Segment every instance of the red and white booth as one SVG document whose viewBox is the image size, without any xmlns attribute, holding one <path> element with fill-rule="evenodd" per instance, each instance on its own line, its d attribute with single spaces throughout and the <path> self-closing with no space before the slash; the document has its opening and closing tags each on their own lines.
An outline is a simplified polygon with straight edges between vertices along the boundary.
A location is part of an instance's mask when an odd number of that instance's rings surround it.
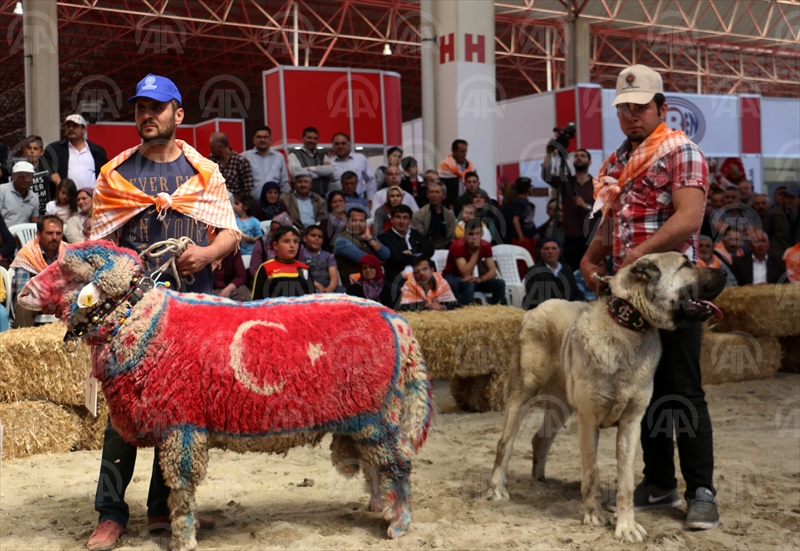
<svg viewBox="0 0 800 551">
<path fill-rule="evenodd" d="M 245 121 L 240 119 L 218 119 L 214 118 L 195 125 L 182 124 L 177 127 L 176 135 L 177 139 L 183 140 L 196 149 L 204 156 L 210 156 L 209 141 L 212 132 L 222 132 L 228 137 L 230 146 L 234 151 L 241 152 L 245 150 L 246 141 L 245 136 Z M 140 143 L 140 139 L 134 122 L 101 122 L 88 124 L 86 138 L 102 146 L 110 159 L 123 151 Z"/>
</svg>

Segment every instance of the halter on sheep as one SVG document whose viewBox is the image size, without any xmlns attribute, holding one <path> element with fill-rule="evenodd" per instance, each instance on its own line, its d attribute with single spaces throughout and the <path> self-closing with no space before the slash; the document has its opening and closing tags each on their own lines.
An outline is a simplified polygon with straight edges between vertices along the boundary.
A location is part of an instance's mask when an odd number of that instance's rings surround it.
<svg viewBox="0 0 800 551">
<path fill-rule="evenodd" d="M 376 473 L 379 482 L 369 485 L 373 510 L 383 502 L 391 539 L 404 535 L 410 520 L 410 456 L 424 443 L 431 418 L 430 384 L 418 343 L 404 319 L 374 302 L 343 295 L 322 295 L 244 303 L 198 294 L 182 294 L 162 289 L 142 290 L 134 305 L 129 299 L 140 286 L 141 262 L 133 252 L 104 242 L 86 242 L 70 246 L 60 259 L 29 282 L 20 294 L 19 302 L 32 310 L 56 303 L 71 330 L 88 321 L 92 328 L 84 337 L 93 348 L 93 375 L 102 381 L 112 423 L 125 440 L 137 446 L 160 446 L 160 463 L 170 492 L 174 549 L 195 549 L 195 489 L 205 476 L 209 448 L 280 453 L 299 445 L 318 443 L 326 432 L 335 433 L 331 446 L 334 464 L 345 476 L 354 476 L 361 466 Z M 115 298 L 123 304 L 96 324 L 85 318 L 93 306 Z"/>
</svg>

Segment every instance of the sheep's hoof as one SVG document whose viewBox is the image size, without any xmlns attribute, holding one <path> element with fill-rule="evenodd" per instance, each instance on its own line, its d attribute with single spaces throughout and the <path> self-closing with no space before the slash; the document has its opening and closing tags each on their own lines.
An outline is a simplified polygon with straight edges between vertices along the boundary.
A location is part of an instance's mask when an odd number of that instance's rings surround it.
<svg viewBox="0 0 800 551">
<path fill-rule="evenodd" d="M 407 527 L 398 526 L 393 523 L 388 527 L 387 534 L 389 539 L 398 539 L 406 534 Z"/>
</svg>

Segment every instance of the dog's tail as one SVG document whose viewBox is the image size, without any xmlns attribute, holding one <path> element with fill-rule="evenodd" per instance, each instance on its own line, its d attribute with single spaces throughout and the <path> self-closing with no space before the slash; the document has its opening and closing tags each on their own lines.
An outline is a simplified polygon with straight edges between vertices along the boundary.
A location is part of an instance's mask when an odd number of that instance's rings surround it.
<svg viewBox="0 0 800 551">
<path fill-rule="evenodd" d="M 431 385 L 428 377 L 426 364 L 422 355 L 419 343 L 407 323 L 401 323 L 398 328 L 401 352 L 400 356 L 402 364 L 399 384 L 402 396 L 402 411 L 401 430 L 410 441 L 414 451 L 418 451 L 425 442 L 432 418 L 433 408 Z"/>
</svg>

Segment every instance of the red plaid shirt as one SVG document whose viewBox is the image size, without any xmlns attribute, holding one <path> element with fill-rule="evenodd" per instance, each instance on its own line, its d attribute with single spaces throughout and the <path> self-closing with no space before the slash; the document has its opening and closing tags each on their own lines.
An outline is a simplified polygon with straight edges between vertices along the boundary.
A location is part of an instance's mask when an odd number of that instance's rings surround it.
<svg viewBox="0 0 800 551">
<path fill-rule="evenodd" d="M 248 160 L 243 156 L 234 151 L 224 167 L 220 166 L 220 172 L 225 179 L 225 183 L 229 192 L 235 195 L 242 193 L 251 193 L 254 187 L 254 180 L 251 166 Z M 221 160 L 214 156 L 208 158 L 219 165 Z"/>
<path fill-rule="evenodd" d="M 620 203 L 613 206 L 614 237 L 613 252 L 615 269 L 619 269 L 626 256 L 627 252 L 642 243 L 660 229 L 675 210 L 672 200 L 672 194 L 675 190 L 692 187 L 702 189 L 707 195 L 708 187 L 708 168 L 703 154 L 695 144 L 687 144 L 674 149 L 654 163 L 631 182 L 624 185 L 620 198 Z M 607 174 L 614 178 L 618 178 L 629 158 L 629 143 L 627 139 L 620 148 L 609 156 Z M 697 236 L 694 235 L 675 250 L 686 254 L 693 260 L 697 258 Z M 698 225 L 703 221 L 698 220 Z"/>
</svg>

